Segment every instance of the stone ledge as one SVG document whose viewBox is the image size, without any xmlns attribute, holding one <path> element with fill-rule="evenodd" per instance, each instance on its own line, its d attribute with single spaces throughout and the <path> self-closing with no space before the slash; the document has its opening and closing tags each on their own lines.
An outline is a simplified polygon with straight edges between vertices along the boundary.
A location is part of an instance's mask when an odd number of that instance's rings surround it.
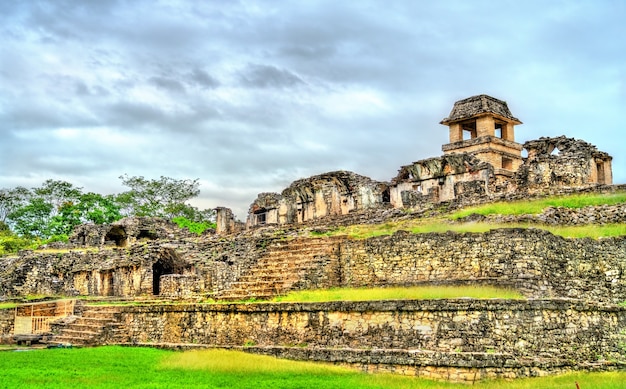
<svg viewBox="0 0 626 389">
<path fill-rule="evenodd" d="M 590 302 L 582 300 L 561 298 L 551 299 L 531 299 L 523 300 L 501 299 L 485 299 L 460 298 L 456 299 L 406 300 L 350 301 L 319 302 L 297 303 L 286 302 L 211 304 L 198 304 L 194 303 L 165 305 L 119 306 L 120 312 L 130 313 L 181 312 L 280 312 L 306 312 L 329 311 L 352 312 L 419 311 L 462 311 L 485 310 L 496 311 L 503 310 L 507 311 L 550 310 L 600 311 L 613 312 L 626 312 L 626 307 L 614 304 Z"/>
</svg>

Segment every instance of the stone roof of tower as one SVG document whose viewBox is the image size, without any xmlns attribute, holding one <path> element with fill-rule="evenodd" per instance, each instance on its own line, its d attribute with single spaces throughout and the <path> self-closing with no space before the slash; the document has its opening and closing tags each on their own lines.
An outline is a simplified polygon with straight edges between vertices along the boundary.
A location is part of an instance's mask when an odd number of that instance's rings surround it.
<svg viewBox="0 0 626 389">
<path fill-rule="evenodd" d="M 506 102 L 484 94 L 474 96 L 455 102 L 453 107 L 448 117 L 443 119 L 440 123 L 443 124 L 448 124 L 454 122 L 471 118 L 484 113 L 492 113 L 502 117 L 516 122 L 521 125 L 521 121 L 512 115 L 508 107 Z"/>
</svg>

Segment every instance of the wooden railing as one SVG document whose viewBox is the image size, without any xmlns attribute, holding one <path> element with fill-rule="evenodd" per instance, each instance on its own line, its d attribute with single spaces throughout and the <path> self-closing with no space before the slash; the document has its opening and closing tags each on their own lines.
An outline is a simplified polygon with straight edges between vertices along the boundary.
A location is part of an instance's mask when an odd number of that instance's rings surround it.
<svg viewBox="0 0 626 389">
<path fill-rule="evenodd" d="M 35 303 L 21 304 L 15 308 L 15 319 L 14 334 L 38 334 L 50 332 L 50 323 L 60 318 L 66 317 L 74 313 L 75 300 L 57 300 Z"/>
</svg>

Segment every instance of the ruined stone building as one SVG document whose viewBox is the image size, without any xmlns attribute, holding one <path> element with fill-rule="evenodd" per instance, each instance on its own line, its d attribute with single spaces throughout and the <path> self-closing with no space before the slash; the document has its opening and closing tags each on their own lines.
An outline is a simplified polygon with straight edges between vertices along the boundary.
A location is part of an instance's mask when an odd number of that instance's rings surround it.
<svg viewBox="0 0 626 389">
<path fill-rule="evenodd" d="M 380 205 L 389 202 L 389 194 L 387 185 L 357 174 L 345 171 L 335 171 L 299 180 L 294 182 L 280 194 L 276 193 L 261 193 L 250 207 L 247 223 L 247 226 L 252 226 L 268 224 L 278 224 L 299 223 L 332 215 L 344 215 L 352 211 Z"/>
<path fill-rule="evenodd" d="M 351 172 L 342 171 L 327 173 L 296 181 L 281 193 L 261 193 L 250 207 L 246 227 L 270 224 L 299 223 L 331 215 L 341 215 L 367 208 L 386 206 L 397 208 L 412 208 L 456 199 L 503 195 L 509 193 L 534 193 L 559 189 L 579 189 L 592 186 L 612 184 L 611 156 L 584 141 L 566 137 L 542 138 L 521 144 L 515 141 L 515 126 L 523 123 L 511 113 L 506 102 L 486 95 L 477 95 L 456 102 L 449 115 L 439 123 L 449 127 L 449 143 L 442 146 L 443 155 L 418 161 L 400 168 L 398 174 L 389 182 L 378 182 Z M 228 212 L 218 210 L 218 224 L 229 225 Z M 233 230 L 218 227 L 218 232 Z M 528 157 L 521 156 L 524 149 Z"/>
</svg>

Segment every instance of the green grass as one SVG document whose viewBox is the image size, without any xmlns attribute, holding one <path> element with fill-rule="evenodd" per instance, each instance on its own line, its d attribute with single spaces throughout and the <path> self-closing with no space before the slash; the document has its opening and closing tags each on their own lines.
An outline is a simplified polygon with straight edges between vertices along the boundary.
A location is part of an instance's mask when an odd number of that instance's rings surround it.
<svg viewBox="0 0 626 389">
<path fill-rule="evenodd" d="M 509 202 L 497 202 L 474 207 L 465 208 L 448 216 L 452 219 L 457 219 L 468 216 L 471 214 L 490 215 L 510 215 L 539 214 L 546 208 L 551 207 L 582 208 L 586 206 L 611 205 L 626 203 L 626 192 L 618 192 L 607 194 L 581 194 L 532 200 Z"/>
<path fill-rule="evenodd" d="M 97 348 L 40 350 L 24 352 L 4 351 L 0 353 L 0 388 L 75 388 L 79 387 L 102 388 L 181 388 L 197 387 L 206 388 L 376 388 L 436 389 L 467 388 L 465 384 L 444 383 L 410 377 L 382 374 L 370 375 L 356 371 L 326 364 L 281 360 L 269 357 L 224 350 L 203 350 L 183 352 L 176 352 L 146 348 L 128 348 L 110 346 Z M 497 380 L 476 383 L 473 387 L 479 389 L 509 388 L 513 389 L 548 388 L 575 389 L 575 380 L 580 384 L 581 389 L 612 389 L 623 388 L 626 381 L 626 372 L 606 373 L 577 373 L 558 376 L 507 381 Z"/>
<path fill-rule="evenodd" d="M 6 302 L 4 303 L 0 303 L 0 309 L 11 309 L 15 308 L 18 304 L 13 302 Z"/>
<path fill-rule="evenodd" d="M 407 231 L 415 234 L 434 233 L 444 233 L 450 231 L 462 233 L 468 232 L 481 233 L 495 229 L 510 228 L 534 228 L 548 231 L 556 235 L 568 238 L 593 238 L 622 236 L 626 235 L 626 224 L 585 225 L 577 226 L 551 226 L 527 223 L 492 223 L 482 222 L 460 223 L 451 223 L 446 219 L 416 219 L 397 221 L 376 225 L 371 224 L 342 227 L 320 234 L 311 234 L 315 236 L 332 236 L 345 235 L 354 239 L 365 239 L 380 236 L 390 235 L 401 230 Z"/>
<path fill-rule="evenodd" d="M 423 299 L 443 299 L 462 298 L 466 297 L 480 299 L 500 298 L 507 299 L 524 299 L 524 296 L 518 292 L 512 290 L 487 286 L 416 286 L 410 287 L 370 288 L 336 288 L 320 290 L 308 290 L 291 292 L 285 296 L 277 297 L 272 301 L 283 302 L 312 302 L 390 300 Z"/>
</svg>

